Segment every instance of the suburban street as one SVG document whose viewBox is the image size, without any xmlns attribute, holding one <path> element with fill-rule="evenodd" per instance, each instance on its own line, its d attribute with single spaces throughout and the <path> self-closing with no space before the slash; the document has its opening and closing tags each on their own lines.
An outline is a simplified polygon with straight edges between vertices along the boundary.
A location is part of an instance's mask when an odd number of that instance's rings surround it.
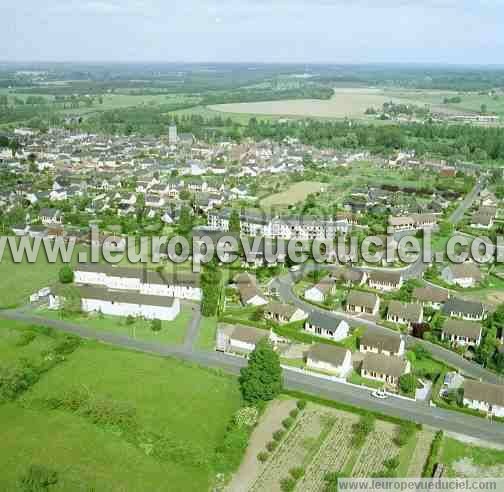
<svg viewBox="0 0 504 492">
<path fill-rule="evenodd" d="M 431 407 L 424 403 L 410 401 L 391 397 L 386 400 L 378 400 L 371 397 L 368 389 L 358 388 L 334 381 L 330 381 L 286 369 L 284 373 L 284 382 L 287 389 L 300 391 L 393 416 L 410 420 L 437 428 L 500 444 L 504 443 L 504 425 L 490 422 L 485 419 Z M 186 343 L 176 346 L 147 342 L 121 335 L 96 330 L 59 320 L 51 320 L 20 310 L 0 311 L 0 317 L 24 322 L 49 326 L 58 331 L 71 333 L 86 339 L 94 340 L 127 349 L 155 355 L 177 357 L 203 366 L 222 370 L 236 375 L 246 363 L 246 359 L 217 352 L 203 352 Z M 190 324 L 193 325 L 194 317 Z"/>
</svg>

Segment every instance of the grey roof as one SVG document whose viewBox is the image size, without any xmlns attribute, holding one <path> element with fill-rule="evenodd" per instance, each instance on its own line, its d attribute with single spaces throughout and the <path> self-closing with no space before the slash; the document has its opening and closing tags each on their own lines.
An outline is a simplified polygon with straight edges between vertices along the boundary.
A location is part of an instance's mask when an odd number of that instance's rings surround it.
<svg viewBox="0 0 504 492">
<path fill-rule="evenodd" d="M 466 337 L 473 339 L 477 339 L 481 334 L 482 328 L 480 324 L 474 322 L 461 320 L 449 319 L 443 325 L 442 331 L 450 335 L 454 335 Z"/>
<path fill-rule="evenodd" d="M 428 286 L 424 287 L 415 288 L 412 294 L 414 298 L 422 302 L 433 302 L 442 303 L 447 301 L 449 297 L 449 292 L 446 290 L 438 288 Z"/>
<path fill-rule="evenodd" d="M 482 316 L 485 310 L 483 304 L 479 302 L 475 301 L 469 301 L 457 298 L 452 297 L 443 305 L 443 313 L 449 316 L 453 313 L 456 314 L 460 313 L 465 314 L 476 316 Z"/>
<path fill-rule="evenodd" d="M 275 302 L 271 302 L 264 306 L 264 311 L 285 316 L 289 318 L 296 312 L 298 308 L 296 306 L 289 304 Z"/>
<path fill-rule="evenodd" d="M 470 380 L 466 380 L 464 384 L 464 398 L 471 400 L 480 401 L 504 407 L 504 386 Z"/>
<path fill-rule="evenodd" d="M 173 297 L 145 295 L 130 291 L 110 291 L 104 288 L 85 286 L 81 287 L 76 287 L 82 300 L 83 299 L 87 299 L 102 300 L 112 302 L 131 304 L 138 304 L 148 306 L 171 307 L 175 301 Z"/>
<path fill-rule="evenodd" d="M 447 267 L 451 270 L 454 278 L 472 278 L 476 281 L 480 281 L 482 277 L 481 271 L 479 269 L 475 264 L 471 263 L 464 263 L 462 264 L 454 264 Z"/>
<path fill-rule="evenodd" d="M 340 325 L 341 321 L 318 311 L 312 311 L 306 321 L 312 325 L 320 327 L 328 330 L 335 331 L 338 326 Z"/>
<path fill-rule="evenodd" d="M 407 366 L 407 362 L 400 358 L 395 356 L 389 356 L 382 354 L 367 353 L 363 360 L 362 369 L 371 372 L 375 372 L 392 376 L 398 378 L 404 374 Z"/>
<path fill-rule="evenodd" d="M 380 283 L 384 283 L 399 284 L 402 277 L 401 273 L 394 272 L 380 271 L 371 271 L 369 274 L 369 280 Z"/>
<path fill-rule="evenodd" d="M 422 305 L 415 303 L 402 303 L 393 299 L 389 304 L 388 309 L 388 314 L 398 316 L 411 322 L 419 322 L 422 312 Z"/>
<path fill-rule="evenodd" d="M 231 339 L 238 340 L 247 343 L 251 343 L 256 344 L 262 339 L 269 336 L 268 331 L 248 326 L 237 324 L 234 328 L 232 333 L 230 336 Z"/>
<path fill-rule="evenodd" d="M 371 347 L 376 347 L 380 351 L 384 350 L 388 351 L 392 353 L 396 353 L 399 351 L 401 343 L 401 336 L 398 334 L 392 334 L 380 333 L 372 332 L 368 331 L 361 336 L 359 341 L 360 345 L 365 345 Z"/>
<path fill-rule="evenodd" d="M 365 292 L 357 291 L 350 291 L 347 297 L 346 302 L 347 305 L 353 305 L 367 307 L 373 309 L 379 297 L 374 294 Z"/>
<path fill-rule="evenodd" d="M 319 343 L 321 344 L 313 344 L 310 348 L 308 352 L 307 357 L 316 361 L 329 363 L 337 367 L 342 365 L 348 352 L 348 349 L 332 345 L 325 344 Z"/>
</svg>

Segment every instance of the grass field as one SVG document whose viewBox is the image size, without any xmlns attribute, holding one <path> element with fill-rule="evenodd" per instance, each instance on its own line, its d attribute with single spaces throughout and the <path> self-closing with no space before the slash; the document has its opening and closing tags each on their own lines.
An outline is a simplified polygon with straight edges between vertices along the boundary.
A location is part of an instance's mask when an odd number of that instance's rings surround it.
<svg viewBox="0 0 504 492">
<path fill-rule="evenodd" d="M 107 316 L 100 316 L 92 314 L 85 316 L 72 317 L 67 320 L 68 322 L 85 326 L 89 328 L 124 335 L 141 340 L 166 344 L 182 344 L 193 313 L 190 306 L 184 305 L 176 319 L 172 321 L 162 321 L 162 327 L 161 331 L 157 332 L 152 331 L 150 321 L 142 319 L 137 319 L 132 323 L 128 323 L 125 317 Z M 56 311 L 51 311 L 44 309 L 36 313 L 50 319 L 60 319 L 60 313 Z"/>
<path fill-rule="evenodd" d="M 171 359 L 160 358 L 122 350 L 92 342 L 84 342 L 80 347 L 47 373 L 18 400 L 0 405 L 0 432 L 4 444 L 0 453 L 0 490 L 18 490 L 16 482 L 30 465 L 43 465 L 58 472 L 59 482 L 50 490 L 59 491 L 75 490 L 128 491 L 154 490 L 159 491 L 186 490 L 195 491 L 208 490 L 213 482 L 213 459 L 216 447 L 222 440 L 227 422 L 240 405 L 241 401 L 235 379 Z M 185 459 L 167 460 L 151 455 L 147 443 L 143 446 L 132 445 L 118 429 L 98 424 L 78 413 L 65 410 L 52 410 L 39 404 L 51 397 L 60 397 L 74 390 L 82 390 L 94 398 L 123 402 L 135 410 L 135 418 L 142 435 L 159 434 L 207 458 L 206 463 L 198 464 Z M 21 347 L 17 342 L 22 324 L 0 320 L 0 356 L 3 368 L 21 356 L 33 360 L 55 343 L 54 337 L 40 333 L 28 345 Z"/>
<path fill-rule="evenodd" d="M 307 196 L 312 193 L 317 193 L 321 192 L 323 188 L 323 184 L 318 182 L 304 181 L 290 185 L 288 189 L 280 193 L 275 194 L 262 199 L 260 205 L 264 207 L 285 206 L 300 202 L 306 199 Z"/>
<path fill-rule="evenodd" d="M 203 317 L 201 321 L 200 326 L 199 336 L 196 344 L 198 348 L 205 350 L 214 350 L 216 338 L 217 322 L 217 318 L 209 318 Z"/>
</svg>

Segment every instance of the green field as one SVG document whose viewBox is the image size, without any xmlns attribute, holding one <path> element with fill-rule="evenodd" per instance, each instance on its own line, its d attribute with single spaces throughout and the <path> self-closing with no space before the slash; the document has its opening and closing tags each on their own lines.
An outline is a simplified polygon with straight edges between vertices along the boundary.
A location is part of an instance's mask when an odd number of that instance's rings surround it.
<svg viewBox="0 0 504 492">
<path fill-rule="evenodd" d="M 92 314 L 72 317 L 65 320 L 71 323 L 81 325 L 96 330 L 114 333 L 121 335 L 125 335 L 135 339 L 166 344 L 182 344 L 193 313 L 190 306 L 184 305 L 176 319 L 172 321 L 162 321 L 162 329 L 158 332 L 151 331 L 151 321 L 143 319 L 135 319 L 130 322 L 124 317 L 109 316 Z M 60 313 L 56 311 L 50 311 L 46 309 L 41 309 L 36 313 L 51 319 L 60 319 Z M 199 310 L 199 305 L 194 307 Z"/>
<path fill-rule="evenodd" d="M 171 359 L 160 358 L 118 349 L 93 342 L 85 342 L 46 374 L 17 400 L 0 404 L 0 422 L 3 445 L 0 454 L 0 490 L 18 490 L 16 483 L 30 465 L 42 465 L 58 472 L 58 483 L 51 490 L 143 491 L 208 490 L 215 476 L 213 465 L 215 450 L 223 438 L 226 424 L 241 402 L 236 381 L 232 378 Z M 135 444 L 118 428 L 97 423 L 83 414 L 65 409 L 53 410 L 43 403 L 49 398 L 59 398 L 77 390 L 98 401 L 120 402 L 134 410 L 137 433 L 146 443 Z M 15 359 L 25 357 L 36 362 L 62 335 L 40 333 L 27 346 L 19 347 L 21 324 L 0 320 L 0 355 L 2 368 L 13 366 Z M 149 435 L 157 435 L 185 450 L 177 459 L 166 459 L 150 453 Z"/>
</svg>

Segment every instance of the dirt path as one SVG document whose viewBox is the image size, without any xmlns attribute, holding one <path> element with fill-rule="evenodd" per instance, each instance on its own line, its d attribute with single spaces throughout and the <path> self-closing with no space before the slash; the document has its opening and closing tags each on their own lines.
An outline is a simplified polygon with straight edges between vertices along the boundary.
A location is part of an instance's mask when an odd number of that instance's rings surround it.
<svg viewBox="0 0 504 492">
<path fill-rule="evenodd" d="M 422 475 L 423 469 L 429 454 L 431 445 L 435 432 L 429 429 L 419 432 L 416 446 L 411 459 L 407 474 L 407 477 L 420 478 Z"/>
<path fill-rule="evenodd" d="M 265 446 L 272 438 L 273 432 L 282 428 L 281 421 L 286 418 L 291 410 L 295 407 L 296 401 L 290 400 L 276 400 L 270 403 L 262 416 L 258 425 L 253 432 L 244 458 L 238 471 L 227 488 L 227 492 L 244 492 L 248 491 L 254 481 L 259 475 L 260 471 L 265 465 L 259 462 L 257 458 L 258 453 L 265 450 Z"/>
</svg>

